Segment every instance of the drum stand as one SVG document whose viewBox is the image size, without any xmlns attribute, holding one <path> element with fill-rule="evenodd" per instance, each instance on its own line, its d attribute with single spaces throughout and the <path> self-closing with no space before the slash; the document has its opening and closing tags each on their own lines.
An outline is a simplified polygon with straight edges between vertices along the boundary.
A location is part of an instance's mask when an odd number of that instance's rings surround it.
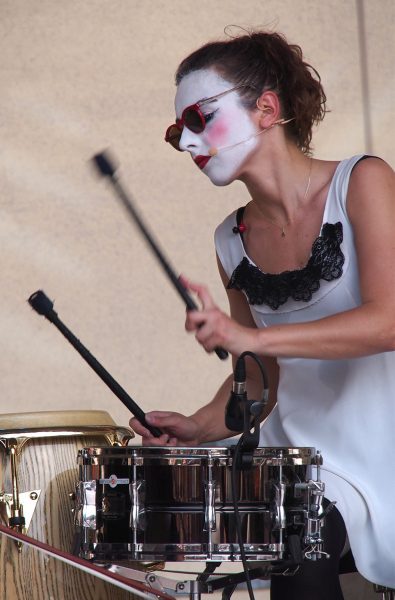
<svg viewBox="0 0 395 600">
<path fill-rule="evenodd" d="M 192 600 L 200 600 L 202 594 L 209 594 L 223 589 L 222 598 L 224 600 L 230 598 L 237 585 L 246 582 L 246 576 L 244 572 L 215 576 L 212 571 L 222 563 L 208 563 L 205 571 L 197 576 L 196 580 L 184 580 L 178 581 L 167 577 L 159 576 L 153 572 L 146 572 L 115 564 L 107 565 L 99 564 L 109 571 L 127 578 L 137 580 L 152 588 L 153 594 L 157 589 L 169 595 L 182 596 L 187 596 Z M 276 567 L 270 564 L 266 567 L 253 568 L 249 570 L 249 577 L 251 581 L 255 579 L 267 579 Z"/>
<path fill-rule="evenodd" d="M 381 598 L 383 599 L 381 600 L 395 600 L 395 589 L 391 589 L 386 587 L 375 584 L 374 585 L 374 590 L 376 593 L 380 593 L 382 594 Z"/>
<path fill-rule="evenodd" d="M 190 600 L 201 600 L 201 594 L 208 594 L 213 593 L 222 589 L 222 600 L 228 600 L 238 585 L 246 581 L 246 576 L 244 572 L 214 576 L 213 571 L 222 563 L 207 563 L 206 569 L 203 573 L 199 574 L 195 580 L 183 580 L 177 581 L 173 579 L 159 576 L 153 572 L 147 572 L 117 565 L 105 565 L 105 568 L 111 572 L 122 576 L 128 578 L 140 581 L 151 588 L 153 593 L 158 590 L 169 595 L 182 596 L 189 596 Z M 279 573 L 275 566 L 269 563 L 267 567 L 262 567 L 251 569 L 249 571 L 250 580 L 259 579 L 268 579 L 271 574 Z M 374 591 L 381 595 L 381 600 L 395 600 L 395 589 L 390 589 L 373 583 Z M 281 570 L 281 574 L 286 575 L 293 575 L 299 567 L 294 565 L 292 570 L 289 565 L 284 572 L 284 565 Z"/>
</svg>

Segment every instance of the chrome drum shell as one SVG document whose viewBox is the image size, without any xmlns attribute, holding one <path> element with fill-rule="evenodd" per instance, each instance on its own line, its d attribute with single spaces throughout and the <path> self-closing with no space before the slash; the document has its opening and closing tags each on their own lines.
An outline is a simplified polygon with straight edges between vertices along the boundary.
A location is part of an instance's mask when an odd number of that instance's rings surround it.
<svg viewBox="0 0 395 600">
<path fill-rule="evenodd" d="M 155 560 L 164 561 L 236 561 L 241 559 L 232 494 L 232 449 L 224 447 L 200 448 L 162 447 L 129 447 L 119 448 L 88 447 L 79 451 L 78 460 L 80 479 L 77 491 L 76 528 L 80 539 L 79 554 L 85 558 L 114 562 Z M 266 447 L 255 449 L 250 470 L 236 472 L 236 485 L 244 551 L 249 560 L 282 560 L 287 553 L 287 537 L 290 530 L 302 537 L 308 503 L 306 482 L 310 480 L 316 454 L 314 448 L 294 448 Z"/>
</svg>

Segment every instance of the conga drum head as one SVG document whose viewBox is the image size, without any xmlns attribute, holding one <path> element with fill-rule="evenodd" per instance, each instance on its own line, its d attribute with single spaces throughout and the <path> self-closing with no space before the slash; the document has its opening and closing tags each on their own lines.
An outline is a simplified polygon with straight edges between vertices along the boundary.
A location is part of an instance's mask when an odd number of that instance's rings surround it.
<svg viewBox="0 0 395 600">
<path fill-rule="evenodd" d="M 16 413 L 0 414 L 0 432 L 7 430 L 16 431 L 25 429 L 76 426 L 95 426 L 102 425 L 115 426 L 115 422 L 107 411 L 66 410 L 63 411 L 46 411 L 36 412 Z"/>
</svg>

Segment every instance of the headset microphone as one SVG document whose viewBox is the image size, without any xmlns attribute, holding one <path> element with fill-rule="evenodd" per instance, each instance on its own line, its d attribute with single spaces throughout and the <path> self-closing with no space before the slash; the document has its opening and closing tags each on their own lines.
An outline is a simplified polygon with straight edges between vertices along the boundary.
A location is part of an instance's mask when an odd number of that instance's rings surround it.
<svg viewBox="0 0 395 600">
<path fill-rule="evenodd" d="M 238 142 L 234 144 L 217 148 L 213 147 L 209 148 L 208 153 L 209 156 L 212 157 L 216 156 L 219 152 L 221 152 L 232 149 L 233 148 L 242 144 L 246 143 L 255 137 L 256 137 L 262 133 L 263 133 L 267 130 L 263 130 L 253 135 L 244 140 Z"/>
<path fill-rule="evenodd" d="M 240 141 L 234 144 L 217 148 L 213 147 L 209 148 L 208 153 L 209 156 L 212 157 L 216 156 L 220 152 L 222 152 L 231 149 L 240 145 L 246 143 L 252 139 L 268 131 L 276 125 L 284 125 L 288 123 L 294 119 L 283 120 L 285 119 L 279 119 L 273 123 L 268 127 L 252 135 L 246 139 Z"/>
</svg>

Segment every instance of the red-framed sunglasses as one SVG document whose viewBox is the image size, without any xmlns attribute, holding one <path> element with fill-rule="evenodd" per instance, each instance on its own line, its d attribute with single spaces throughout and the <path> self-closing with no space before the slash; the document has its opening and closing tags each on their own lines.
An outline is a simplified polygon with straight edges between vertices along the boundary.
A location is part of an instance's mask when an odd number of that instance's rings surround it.
<svg viewBox="0 0 395 600">
<path fill-rule="evenodd" d="M 200 109 L 200 107 L 211 102 L 215 101 L 229 93 L 238 90 L 246 85 L 239 85 L 230 89 L 211 97 L 201 100 L 196 103 L 185 108 L 180 119 L 176 119 L 176 122 L 168 127 L 165 136 L 165 141 L 171 144 L 176 150 L 181 151 L 179 144 L 184 126 L 191 131 L 195 133 L 199 133 L 203 132 L 206 126 L 206 120 L 205 116 Z"/>
</svg>

